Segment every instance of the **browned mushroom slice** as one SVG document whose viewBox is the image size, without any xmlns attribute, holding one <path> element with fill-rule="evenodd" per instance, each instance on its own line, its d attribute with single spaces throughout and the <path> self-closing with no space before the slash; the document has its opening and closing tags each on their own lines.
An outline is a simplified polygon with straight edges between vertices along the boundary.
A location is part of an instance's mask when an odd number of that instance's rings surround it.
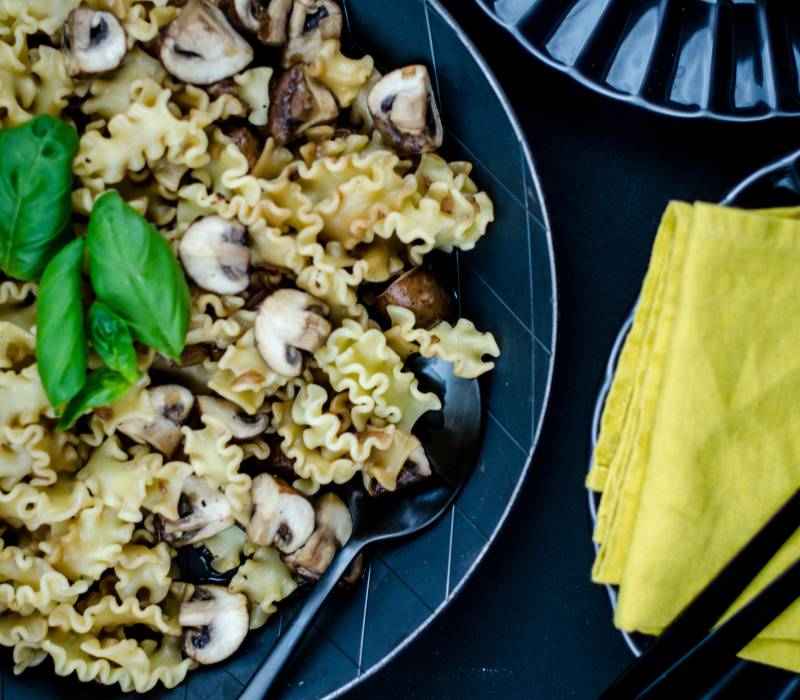
<svg viewBox="0 0 800 700">
<path fill-rule="evenodd" d="M 237 650 L 247 635 L 249 624 L 247 597 L 242 593 L 233 593 L 224 587 L 215 585 L 197 586 L 191 598 L 180 605 L 178 620 L 183 629 L 182 649 L 186 656 L 201 664 L 211 664 L 219 662 L 227 658 Z"/>
<path fill-rule="evenodd" d="M 294 553 L 284 557 L 284 561 L 293 573 L 313 581 L 318 580 L 330 565 L 340 548 L 346 544 L 352 533 L 352 520 L 348 507 L 335 493 L 327 493 L 317 499 L 315 506 L 316 524 L 314 532 L 305 544 Z"/>
<path fill-rule="evenodd" d="M 161 40 L 160 57 L 165 69 L 181 81 L 202 85 L 210 85 L 236 74 L 245 68 L 253 59 L 253 49 L 232 27 L 221 10 L 207 0 L 189 0 L 176 19 L 168 25 Z"/>
<path fill-rule="evenodd" d="M 289 21 L 289 40 L 284 55 L 284 67 L 301 62 L 310 63 L 320 50 L 322 43 L 325 39 L 337 39 L 341 36 L 343 21 L 342 12 L 335 0 L 294 0 L 291 17 Z"/>
<path fill-rule="evenodd" d="M 297 65 L 284 72 L 278 79 L 272 91 L 268 121 L 269 130 L 278 145 L 285 145 L 313 126 L 333 121 L 338 115 L 337 103 L 332 93 L 319 81 L 307 75 L 305 66 Z"/>
<path fill-rule="evenodd" d="M 222 129 L 225 136 L 227 136 L 247 160 L 249 172 L 253 170 L 258 161 L 262 151 L 262 144 L 250 128 L 243 125 L 237 126 L 226 126 Z"/>
<path fill-rule="evenodd" d="M 352 590 L 359 583 L 363 576 L 365 565 L 365 559 L 363 553 L 359 553 L 351 563 L 339 582 L 340 587 L 347 590 Z"/>
<path fill-rule="evenodd" d="M 432 473 L 429 461 L 424 449 L 420 446 L 411 453 L 398 474 L 396 481 L 396 490 L 410 486 L 430 477 Z M 376 478 L 364 473 L 363 478 L 364 487 L 370 496 L 380 496 L 390 492 L 382 486 Z"/>
<path fill-rule="evenodd" d="M 286 42 L 289 17 L 292 6 L 292 0 L 225 0 L 222 6 L 233 24 L 240 29 L 255 34 L 260 43 L 271 46 L 281 46 Z"/>
<path fill-rule="evenodd" d="M 195 543 L 219 533 L 234 524 L 235 518 L 231 503 L 223 493 L 209 484 L 203 478 L 191 475 L 184 479 L 178 509 L 179 520 L 169 520 L 160 515 L 156 515 L 154 522 L 157 538 L 176 547 L 181 547 Z"/>
<path fill-rule="evenodd" d="M 331 332 L 331 326 L 324 316 L 330 312 L 326 304 L 308 294 L 294 289 L 280 289 L 273 293 L 261 303 L 255 321 L 255 337 L 257 349 L 265 361 L 273 371 L 284 376 L 295 377 L 301 375 L 303 364 L 303 356 L 301 351 L 315 352 Z"/>
<path fill-rule="evenodd" d="M 203 289 L 220 294 L 237 294 L 245 290 L 249 284 L 250 250 L 246 243 L 246 229 L 237 221 L 231 221 L 218 216 L 209 216 L 198 220 L 188 228 L 181 240 L 179 248 L 180 258 L 187 273 L 197 285 Z"/>
<path fill-rule="evenodd" d="M 285 553 L 294 552 L 306 542 L 314 530 L 315 522 L 314 508 L 302 494 L 281 480 L 267 474 L 262 474 L 253 479 L 252 490 L 253 513 L 247 528 L 248 538 L 254 543 L 260 545 L 271 545 Z"/>
<path fill-rule="evenodd" d="M 237 405 L 230 401 L 210 396 L 198 396 L 197 401 L 201 414 L 211 416 L 221 422 L 231 433 L 233 438 L 242 440 L 254 438 L 264 432 L 268 423 L 268 416 L 265 412 L 252 415 L 243 412 Z"/>
<path fill-rule="evenodd" d="M 421 266 L 410 270 L 399 277 L 377 297 L 374 304 L 376 311 L 388 321 L 387 306 L 394 305 L 409 309 L 414 312 L 417 326 L 423 328 L 429 328 L 452 315 L 454 303 L 452 297 L 440 284 L 429 268 Z"/>
<path fill-rule="evenodd" d="M 68 73 L 73 76 L 97 74 L 115 69 L 120 65 L 127 52 L 127 37 L 123 27 L 112 13 L 81 7 L 71 11 L 63 28 L 62 41 L 62 48 Z"/>
<path fill-rule="evenodd" d="M 169 458 L 182 439 L 181 426 L 188 416 L 194 404 L 194 398 L 191 392 L 184 387 L 174 384 L 157 386 L 148 391 L 155 417 L 151 419 L 132 418 L 119 424 L 118 430 L 137 442 L 150 444 Z"/>
<path fill-rule="evenodd" d="M 443 131 L 439 113 L 433 93 L 427 69 L 424 65 L 411 65 L 393 71 L 385 75 L 374 85 L 367 99 L 368 108 L 376 126 L 386 140 L 401 152 L 412 155 L 432 151 L 442 145 Z"/>
</svg>

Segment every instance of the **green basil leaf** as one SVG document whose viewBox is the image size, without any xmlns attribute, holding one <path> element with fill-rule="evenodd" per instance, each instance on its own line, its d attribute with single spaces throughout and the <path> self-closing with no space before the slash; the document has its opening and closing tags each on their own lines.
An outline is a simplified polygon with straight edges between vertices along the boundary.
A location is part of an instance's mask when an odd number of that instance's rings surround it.
<svg viewBox="0 0 800 700">
<path fill-rule="evenodd" d="M 106 304 L 128 323 L 134 337 L 175 360 L 179 359 L 183 349 L 188 325 L 190 300 L 188 287 L 180 264 L 166 241 L 153 226 L 127 204 L 118 193 L 110 191 L 96 201 L 90 218 L 87 236 L 91 280 L 98 298 Z"/>
<path fill-rule="evenodd" d="M 11 277 L 24 280 L 37 279 L 52 256 L 70 237 L 67 227 L 70 219 L 72 179 L 71 165 L 78 149 L 78 134 L 72 126 L 49 115 L 41 115 L 21 126 L 0 132 L 0 269 Z"/>
<path fill-rule="evenodd" d="M 131 383 L 135 383 L 139 377 L 136 353 L 133 338 L 126 323 L 102 302 L 95 301 L 90 308 L 88 316 L 89 336 L 95 350 L 106 366 L 112 370 L 120 374 Z"/>
<path fill-rule="evenodd" d="M 87 348 L 81 292 L 83 285 L 81 272 L 85 247 L 84 239 L 77 239 L 63 248 L 48 264 L 41 281 L 37 301 L 37 345 L 36 349 L 38 369 L 45 391 L 52 405 L 57 408 L 77 394 L 84 385 L 86 378 Z"/>
<path fill-rule="evenodd" d="M 66 407 L 57 426 L 57 430 L 68 430 L 84 414 L 95 408 L 109 404 L 117 400 L 126 394 L 133 385 L 120 374 L 111 370 L 103 368 L 92 372 L 88 376 L 85 384 L 81 390 L 69 403 Z"/>
</svg>

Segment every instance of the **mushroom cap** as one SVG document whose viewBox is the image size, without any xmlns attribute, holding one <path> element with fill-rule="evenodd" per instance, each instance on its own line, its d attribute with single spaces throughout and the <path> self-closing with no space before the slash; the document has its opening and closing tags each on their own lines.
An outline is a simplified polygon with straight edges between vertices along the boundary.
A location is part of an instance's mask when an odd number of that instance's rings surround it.
<svg viewBox="0 0 800 700">
<path fill-rule="evenodd" d="M 154 412 L 154 418 L 148 420 L 139 418 L 130 419 L 122 422 L 118 427 L 120 431 L 137 442 L 150 444 L 169 458 L 182 439 L 181 426 L 188 416 L 194 404 L 194 395 L 186 388 L 176 384 L 168 384 L 149 389 L 148 392 Z"/>
<path fill-rule="evenodd" d="M 389 320 L 387 309 L 389 305 L 399 306 L 413 311 L 415 315 L 416 325 L 422 328 L 429 328 L 452 315 L 454 303 L 452 297 L 439 282 L 431 270 L 425 266 L 418 266 L 411 269 L 393 281 L 376 299 L 374 303 L 375 309 L 384 319 Z"/>
<path fill-rule="evenodd" d="M 280 46 L 286 42 L 289 17 L 292 8 L 293 0 L 227 0 L 223 5 L 227 15 L 235 26 L 245 31 L 255 34 L 260 43 L 270 46 Z"/>
<path fill-rule="evenodd" d="M 188 228 L 180 241 L 179 254 L 184 267 L 187 273 L 197 285 L 206 290 L 220 294 L 239 294 L 249 286 L 250 250 L 246 243 L 246 228 L 237 221 L 231 221 L 219 216 L 210 216 L 199 219 Z"/>
<path fill-rule="evenodd" d="M 269 132 L 279 145 L 285 145 L 313 126 L 332 121 L 338 116 L 338 106 L 332 92 L 316 79 L 309 76 L 304 65 L 295 65 L 281 75 L 273 85 L 268 116 Z"/>
<path fill-rule="evenodd" d="M 253 438 L 263 433 L 267 427 L 269 418 L 267 413 L 258 413 L 251 415 L 241 410 L 239 406 L 230 401 L 215 397 L 203 395 L 197 397 L 198 406 L 202 415 L 209 415 L 217 419 L 231 431 L 233 438 L 242 440 Z"/>
<path fill-rule="evenodd" d="M 229 138 L 232 142 L 247 160 L 249 170 L 252 172 L 256 165 L 262 152 L 262 143 L 249 127 L 241 125 L 230 128 L 223 128 L 224 135 Z"/>
<path fill-rule="evenodd" d="M 419 154 L 434 150 L 442 145 L 443 131 L 427 68 L 423 65 L 416 64 L 397 69 L 383 76 L 372 88 L 367 99 L 367 104 L 376 126 L 386 140 L 402 152 L 408 154 Z"/>
<path fill-rule="evenodd" d="M 72 76 L 95 74 L 113 70 L 119 66 L 127 53 L 127 35 L 117 18 L 109 12 L 97 11 L 82 6 L 71 11 L 63 28 L 62 48 L 68 73 Z"/>
<path fill-rule="evenodd" d="M 208 85 L 232 76 L 244 69 L 253 59 L 253 49 L 234 29 L 221 11 L 207 0 L 189 0 L 176 19 L 168 25 L 161 40 L 160 57 L 166 70 L 181 81 L 202 85 Z"/>
<path fill-rule="evenodd" d="M 353 525 L 348 506 L 335 493 L 327 493 L 317 499 L 315 505 L 316 527 L 310 538 L 300 549 L 285 557 L 284 561 L 293 572 L 307 579 L 315 581 L 327 570 L 340 548 L 344 546 L 352 535 Z"/>
<path fill-rule="evenodd" d="M 316 351 L 331 332 L 331 325 L 323 316 L 329 312 L 327 305 L 307 293 L 292 289 L 279 289 L 262 301 L 259 307 L 255 322 L 255 336 L 257 349 L 271 369 L 281 375 L 292 377 L 299 376 L 302 370 L 303 360 L 301 350 L 312 352 Z"/>
<path fill-rule="evenodd" d="M 247 528 L 248 538 L 257 545 L 272 545 L 284 553 L 294 552 L 304 544 L 313 533 L 315 525 L 315 514 L 313 505 L 299 492 L 281 480 L 267 474 L 262 474 L 253 479 L 252 490 L 253 513 Z"/>
<path fill-rule="evenodd" d="M 182 646 L 185 655 L 201 664 L 212 664 L 226 659 L 237 650 L 246 637 L 249 626 L 247 599 L 243 593 L 233 593 L 224 587 L 215 585 L 197 586 L 191 598 L 181 604 L 178 617 L 179 624 L 184 628 Z"/>
<path fill-rule="evenodd" d="M 158 538 L 177 548 L 198 542 L 221 532 L 234 524 L 235 518 L 232 505 L 224 494 L 210 485 L 205 479 L 190 474 L 184 481 L 179 504 L 179 519 L 172 521 L 157 515 L 155 523 Z"/>
</svg>

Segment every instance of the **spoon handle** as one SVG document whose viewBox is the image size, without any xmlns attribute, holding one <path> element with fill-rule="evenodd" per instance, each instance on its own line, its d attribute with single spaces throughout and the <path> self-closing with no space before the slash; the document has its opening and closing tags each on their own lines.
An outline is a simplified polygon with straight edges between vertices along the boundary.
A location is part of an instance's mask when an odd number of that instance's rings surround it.
<svg viewBox="0 0 800 700">
<path fill-rule="evenodd" d="M 363 543 L 351 540 L 338 554 L 325 573 L 312 589 L 305 602 L 281 635 L 271 651 L 268 657 L 248 683 L 238 700 L 261 700 L 266 697 L 269 690 L 284 666 L 289 660 L 330 593 L 363 547 Z"/>
</svg>

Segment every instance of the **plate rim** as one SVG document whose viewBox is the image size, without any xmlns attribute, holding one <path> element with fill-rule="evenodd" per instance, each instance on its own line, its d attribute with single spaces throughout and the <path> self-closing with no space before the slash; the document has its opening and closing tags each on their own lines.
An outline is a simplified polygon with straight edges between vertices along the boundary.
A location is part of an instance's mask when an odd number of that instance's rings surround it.
<svg viewBox="0 0 800 700">
<path fill-rule="evenodd" d="M 502 19 L 490 5 L 490 0 L 475 0 L 480 8 L 499 26 L 508 32 L 534 57 L 560 72 L 567 75 L 592 91 L 607 97 L 653 113 L 684 119 L 694 119 L 736 123 L 751 123 L 777 119 L 788 119 L 800 116 L 800 109 L 794 112 L 779 108 L 772 109 L 762 114 L 741 114 L 721 112 L 706 108 L 694 110 L 682 110 L 632 94 L 616 90 L 583 75 L 577 68 L 558 61 L 537 47 L 521 32 L 516 24 Z"/>
<path fill-rule="evenodd" d="M 541 222 L 548 252 L 548 263 L 550 268 L 552 325 L 550 341 L 550 356 L 540 414 L 534 426 L 530 447 L 516 484 L 496 525 L 474 560 L 461 579 L 442 603 L 433 610 L 419 626 L 385 656 L 358 676 L 326 695 L 320 700 L 333 700 L 340 697 L 380 671 L 418 638 L 444 611 L 460 594 L 479 566 L 505 526 L 510 513 L 519 501 L 519 495 L 529 476 L 533 457 L 539 444 L 545 418 L 549 408 L 556 362 L 559 319 L 559 302 L 556 261 L 550 219 L 538 172 L 524 131 L 512 105 L 494 72 L 469 36 L 439 0 L 417 0 L 424 5 L 426 18 L 429 22 L 429 10 L 435 11 L 457 36 L 482 71 L 501 105 L 512 127 L 524 157 L 527 173 L 523 173 L 523 177 L 529 177 L 537 195 L 541 211 Z M 533 353 L 529 359 L 533 363 Z"/>
<path fill-rule="evenodd" d="M 598 441 L 602 415 L 623 346 L 632 325 L 639 299 L 637 295 L 620 328 L 613 342 L 597 394 L 593 411 L 590 432 L 588 464 L 587 475 L 592 466 L 594 450 Z M 800 149 L 796 149 L 785 155 L 769 162 L 746 177 L 728 191 L 718 203 L 724 206 L 735 206 L 736 199 L 755 183 L 764 178 L 800 161 Z M 593 533 L 597 520 L 597 509 L 601 493 L 587 488 L 586 492 L 590 521 L 590 538 L 596 556 L 599 550 L 599 544 L 594 540 Z M 635 638 L 639 634 L 618 629 L 634 656 L 639 658 L 644 650 Z M 617 587 L 611 584 L 602 584 L 608 595 L 612 613 L 616 611 L 618 594 Z"/>
</svg>

